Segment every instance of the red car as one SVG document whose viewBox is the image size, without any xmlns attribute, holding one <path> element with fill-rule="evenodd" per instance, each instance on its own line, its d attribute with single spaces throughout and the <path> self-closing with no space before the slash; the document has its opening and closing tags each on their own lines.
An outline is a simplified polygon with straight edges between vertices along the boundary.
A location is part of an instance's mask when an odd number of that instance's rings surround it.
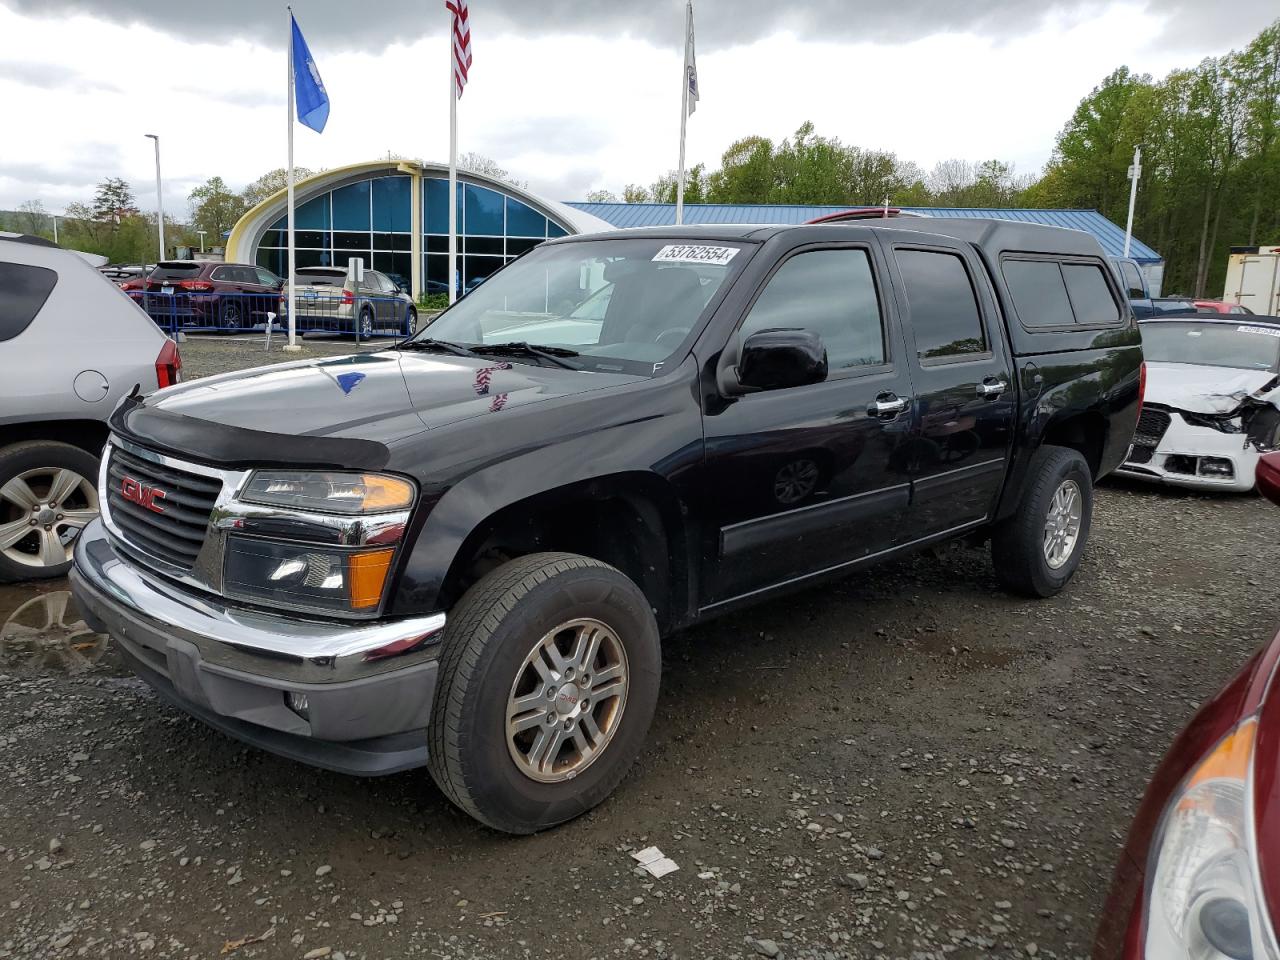
<svg viewBox="0 0 1280 960">
<path fill-rule="evenodd" d="M 1194 300 L 1194 305 L 1198 313 L 1212 313 L 1234 315 L 1253 315 L 1253 311 L 1242 305 L 1225 301 L 1213 300 Z"/>
<path fill-rule="evenodd" d="M 1280 920 L 1280 688 L 1280 637 L 1278 633 L 1214 698 L 1200 708 L 1160 764 L 1138 810 L 1115 874 L 1093 950 L 1095 960 L 1278 960 L 1276 933 Z M 1256 475 L 1258 491 L 1280 505 L 1280 452 L 1262 457 Z"/>
<path fill-rule="evenodd" d="M 161 327 L 168 329 L 215 329 L 234 331 L 266 324 L 268 311 L 280 315 L 280 295 L 284 280 L 264 268 L 252 265 L 209 261 L 161 261 L 137 289 L 132 288 L 133 280 L 122 288 L 137 300 L 139 289 L 142 293 L 142 306 Z"/>
</svg>

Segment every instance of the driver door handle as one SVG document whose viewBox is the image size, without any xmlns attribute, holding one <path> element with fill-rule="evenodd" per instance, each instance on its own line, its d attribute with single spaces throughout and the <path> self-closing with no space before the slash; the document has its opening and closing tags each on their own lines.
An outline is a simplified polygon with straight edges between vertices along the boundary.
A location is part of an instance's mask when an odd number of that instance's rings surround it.
<svg viewBox="0 0 1280 960">
<path fill-rule="evenodd" d="M 987 378 L 977 385 L 977 395 L 981 397 L 990 398 L 994 398 L 998 397 L 1006 391 L 1008 386 L 1005 381 L 994 378 Z"/>
<path fill-rule="evenodd" d="M 882 394 L 869 406 L 868 413 L 873 416 L 883 418 L 891 418 L 907 410 L 910 403 L 909 398 L 900 397 L 894 394 Z"/>
</svg>

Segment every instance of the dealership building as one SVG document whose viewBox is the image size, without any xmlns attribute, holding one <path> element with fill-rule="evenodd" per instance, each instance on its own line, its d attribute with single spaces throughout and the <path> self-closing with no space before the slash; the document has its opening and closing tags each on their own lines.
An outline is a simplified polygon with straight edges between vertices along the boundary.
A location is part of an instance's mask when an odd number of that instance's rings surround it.
<svg viewBox="0 0 1280 960">
<path fill-rule="evenodd" d="M 409 279 L 413 293 L 447 291 L 449 217 L 447 164 L 386 160 L 346 166 L 318 173 L 299 182 L 295 188 L 296 265 L 344 265 L 356 256 L 368 267 Z M 502 180 L 459 170 L 457 198 L 459 274 L 465 288 L 546 239 L 624 227 L 668 225 L 674 222 L 675 205 L 549 201 Z M 225 256 L 229 262 L 256 263 L 284 276 L 286 265 L 286 194 L 281 190 L 246 213 L 229 233 Z M 1093 210 L 927 208 L 902 208 L 902 212 L 941 217 L 992 217 L 1071 228 L 1091 233 L 1111 257 L 1123 254 L 1124 230 Z M 687 224 L 797 224 L 848 208 L 838 205 L 686 204 L 683 215 Z M 1164 259 L 1135 237 L 1129 254 L 1138 261 L 1154 290 L 1159 290 Z"/>
<path fill-rule="evenodd" d="M 413 292 L 447 290 L 449 225 L 447 165 L 386 160 L 341 167 L 316 174 L 295 184 L 295 237 L 297 266 L 343 265 L 358 256 L 367 267 L 410 279 Z M 457 198 L 459 272 L 464 286 L 490 275 L 503 264 L 549 238 L 610 229 L 609 223 L 563 204 L 543 200 L 510 183 L 459 170 Z M 228 234 L 225 257 L 228 262 L 255 263 L 283 276 L 286 270 L 287 196 L 282 190 L 248 211 Z"/>
</svg>

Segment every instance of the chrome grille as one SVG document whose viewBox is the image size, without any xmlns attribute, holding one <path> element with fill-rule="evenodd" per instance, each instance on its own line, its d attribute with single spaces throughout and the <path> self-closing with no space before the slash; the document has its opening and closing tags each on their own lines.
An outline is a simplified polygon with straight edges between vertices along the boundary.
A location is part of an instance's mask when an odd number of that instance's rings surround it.
<svg viewBox="0 0 1280 960">
<path fill-rule="evenodd" d="M 184 571 L 191 570 L 206 538 L 211 513 L 222 488 L 221 479 L 190 472 L 133 455 L 117 446 L 113 446 L 106 474 L 106 494 L 112 522 L 126 539 L 137 549 Z M 133 490 L 155 490 L 164 494 L 154 502 L 159 509 L 152 509 L 125 496 L 126 486 Z"/>
</svg>

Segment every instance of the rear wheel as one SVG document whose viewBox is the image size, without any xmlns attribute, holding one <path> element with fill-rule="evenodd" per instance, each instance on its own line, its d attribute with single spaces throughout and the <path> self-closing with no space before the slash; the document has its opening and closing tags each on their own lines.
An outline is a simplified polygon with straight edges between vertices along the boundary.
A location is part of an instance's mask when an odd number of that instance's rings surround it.
<svg viewBox="0 0 1280 960">
<path fill-rule="evenodd" d="M 358 337 L 361 339 L 367 339 L 373 336 L 374 322 L 374 314 L 372 308 L 366 307 L 361 310 L 359 317 Z"/>
<path fill-rule="evenodd" d="M 997 526 L 992 534 L 992 554 L 997 577 L 1006 588 L 1014 592 L 1033 597 L 1049 597 L 1062 590 L 1078 568 L 1089 534 L 1093 500 L 1092 476 L 1088 464 L 1079 452 L 1069 448 L 1047 445 L 1038 450 L 1030 463 L 1020 503 L 1014 515 Z"/>
<path fill-rule="evenodd" d="M 244 313 L 243 306 L 238 300 L 225 300 L 221 306 L 219 326 L 236 332 L 244 326 Z"/>
<path fill-rule="evenodd" d="M 529 834 L 572 819 L 603 801 L 623 777 L 640 750 L 656 707 L 661 663 L 657 625 L 645 597 L 632 581 L 615 569 L 596 560 L 572 554 L 542 553 L 515 559 L 494 570 L 472 587 L 452 612 L 443 642 L 441 666 L 430 728 L 430 768 L 435 781 L 452 802 L 483 823 L 508 833 Z"/>
<path fill-rule="evenodd" d="M 99 460 L 85 451 L 69 444 L 47 441 L 32 441 L 17 444 L 0 450 L 0 580 L 44 579 L 62 576 L 70 569 L 74 540 L 87 524 L 98 515 L 98 500 L 95 483 Z"/>
</svg>

